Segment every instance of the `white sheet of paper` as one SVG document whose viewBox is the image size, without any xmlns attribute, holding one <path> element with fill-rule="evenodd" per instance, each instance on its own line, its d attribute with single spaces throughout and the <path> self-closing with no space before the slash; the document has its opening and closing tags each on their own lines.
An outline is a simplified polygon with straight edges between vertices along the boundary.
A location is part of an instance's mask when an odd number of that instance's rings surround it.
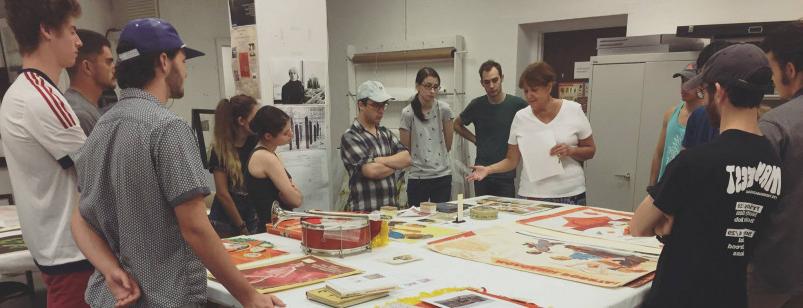
<svg viewBox="0 0 803 308">
<path fill-rule="evenodd" d="M 564 172 L 562 164 L 557 156 L 552 156 L 548 153 L 557 143 L 556 139 L 553 132 L 549 130 L 545 130 L 537 133 L 527 134 L 519 143 L 519 149 L 521 153 L 525 171 L 531 181 L 536 181 L 556 175 L 562 174 Z"/>
</svg>

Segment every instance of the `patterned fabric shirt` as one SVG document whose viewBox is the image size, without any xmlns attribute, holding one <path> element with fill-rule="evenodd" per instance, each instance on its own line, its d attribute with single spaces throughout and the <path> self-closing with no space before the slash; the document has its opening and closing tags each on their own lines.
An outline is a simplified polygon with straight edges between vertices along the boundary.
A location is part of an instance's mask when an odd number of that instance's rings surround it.
<svg viewBox="0 0 803 308">
<path fill-rule="evenodd" d="M 341 158 L 350 176 L 349 181 L 350 194 L 348 203 L 352 211 L 371 211 L 376 210 L 385 205 L 394 205 L 398 206 L 396 182 L 398 173 L 379 180 L 370 179 L 362 175 L 362 166 L 367 163 L 373 158 L 388 156 L 407 150 L 406 148 L 392 132 L 386 128 L 381 126 L 377 127 L 377 135 L 370 134 L 356 119 L 352 125 L 341 138 Z"/>
<path fill-rule="evenodd" d="M 135 307 L 173 307 L 206 302 L 206 273 L 203 265 L 182 236 L 173 207 L 196 197 L 210 193 L 194 135 L 189 125 L 160 104 L 154 96 L 140 89 L 122 89 L 120 102 L 101 117 L 94 128 L 93 133 L 79 153 L 76 163 L 81 194 L 80 213 L 108 244 L 124 269 L 133 275 L 143 292 Z M 91 277 L 87 287 L 86 300 L 92 307 L 112 307 L 116 301 L 105 284 L 103 275 L 96 271 Z"/>
</svg>

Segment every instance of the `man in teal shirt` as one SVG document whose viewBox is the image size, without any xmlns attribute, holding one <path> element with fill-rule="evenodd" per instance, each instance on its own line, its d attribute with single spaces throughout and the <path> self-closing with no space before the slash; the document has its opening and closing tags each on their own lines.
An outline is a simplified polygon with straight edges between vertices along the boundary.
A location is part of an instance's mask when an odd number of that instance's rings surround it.
<svg viewBox="0 0 803 308">
<path fill-rule="evenodd" d="M 454 121 L 454 129 L 456 133 L 476 145 L 477 149 L 475 165 L 491 165 L 505 158 L 507 151 L 509 133 L 512 121 L 517 112 L 528 105 L 522 98 L 505 94 L 502 88 L 502 84 L 504 77 L 500 64 L 492 60 L 488 60 L 480 66 L 479 72 L 481 79 L 481 83 L 487 94 L 473 99 L 458 117 Z M 516 174 L 514 170 L 509 172 L 496 174 L 488 177 L 484 180 L 474 182 L 476 196 L 489 195 L 515 197 L 515 190 L 514 181 Z M 476 135 L 464 126 L 474 124 Z"/>
</svg>

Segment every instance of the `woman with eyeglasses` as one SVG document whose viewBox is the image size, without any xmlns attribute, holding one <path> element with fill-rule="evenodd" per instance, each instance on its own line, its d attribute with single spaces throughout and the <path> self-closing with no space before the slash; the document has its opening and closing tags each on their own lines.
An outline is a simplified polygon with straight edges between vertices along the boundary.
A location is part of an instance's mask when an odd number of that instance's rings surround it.
<svg viewBox="0 0 803 308">
<path fill-rule="evenodd" d="M 552 175 L 534 173 L 541 178 L 530 178 L 530 173 L 525 170 L 521 174 L 518 195 L 528 199 L 559 203 L 584 205 L 586 201 L 584 172 L 580 163 L 592 158 L 596 152 L 590 124 L 579 103 L 569 100 L 553 98 L 550 93 L 555 83 L 556 75 L 552 67 L 544 62 L 537 62 L 529 65 L 520 77 L 519 84 L 530 107 L 519 110 L 513 120 L 508 141 L 508 151 L 505 159 L 490 166 L 474 166 L 474 172 L 467 177 L 468 180 L 480 181 L 490 174 L 509 171 L 516 168 L 520 160 L 524 160 L 525 169 L 528 168 L 528 157 L 523 157 L 519 146 L 530 146 L 535 142 L 539 142 L 556 144 L 549 151 L 549 156 L 557 156 L 563 171 Z M 544 166 L 533 166 L 538 169 Z"/>
<path fill-rule="evenodd" d="M 271 221 L 271 209 L 273 202 L 278 200 L 283 207 L 294 208 L 300 207 L 303 201 L 303 196 L 286 170 L 282 161 L 275 152 L 278 147 L 290 143 L 293 139 L 292 124 L 288 115 L 280 109 L 269 105 L 259 108 L 251 124 L 251 130 L 257 134 L 258 142 L 248 162 L 246 177 L 246 182 L 248 189 L 249 201 L 255 208 L 259 222 L 257 231 L 266 232 L 266 224 Z"/>
<path fill-rule="evenodd" d="M 417 93 L 411 100 L 410 104 L 402 110 L 400 129 L 400 141 L 410 150 L 412 158 L 411 168 L 407 172 L 408 176 L 407 189 L 408 202 L 410 206 L 417 206 L 422 202 L 428 201 L 435 202 L 447 202 L 451 197 L 451 173 L 449 153 L 452 144 L 453 130 L 453 114 L 448 104 L 436 99 L 441 83 L 438 73 L 432 67 L 424 67 L 418 71 L 415 80 Z"/>
</svg>

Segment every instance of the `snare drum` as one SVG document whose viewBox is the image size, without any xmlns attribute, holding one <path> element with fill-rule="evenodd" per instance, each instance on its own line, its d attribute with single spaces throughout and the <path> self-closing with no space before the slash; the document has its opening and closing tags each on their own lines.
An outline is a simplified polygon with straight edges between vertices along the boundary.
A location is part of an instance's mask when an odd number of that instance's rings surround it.
<svg viewBox="0 0 803 308">
<path fill-rule="evenodd" d="M 370 249 L 370 244 L 372 236 L 368 220 L 360 218 L 334 217 L 301 217 L 302 237 L 302 248 L 306 253 L 329 256 L 341 256 L 359 253 Z"/>
</svg>

